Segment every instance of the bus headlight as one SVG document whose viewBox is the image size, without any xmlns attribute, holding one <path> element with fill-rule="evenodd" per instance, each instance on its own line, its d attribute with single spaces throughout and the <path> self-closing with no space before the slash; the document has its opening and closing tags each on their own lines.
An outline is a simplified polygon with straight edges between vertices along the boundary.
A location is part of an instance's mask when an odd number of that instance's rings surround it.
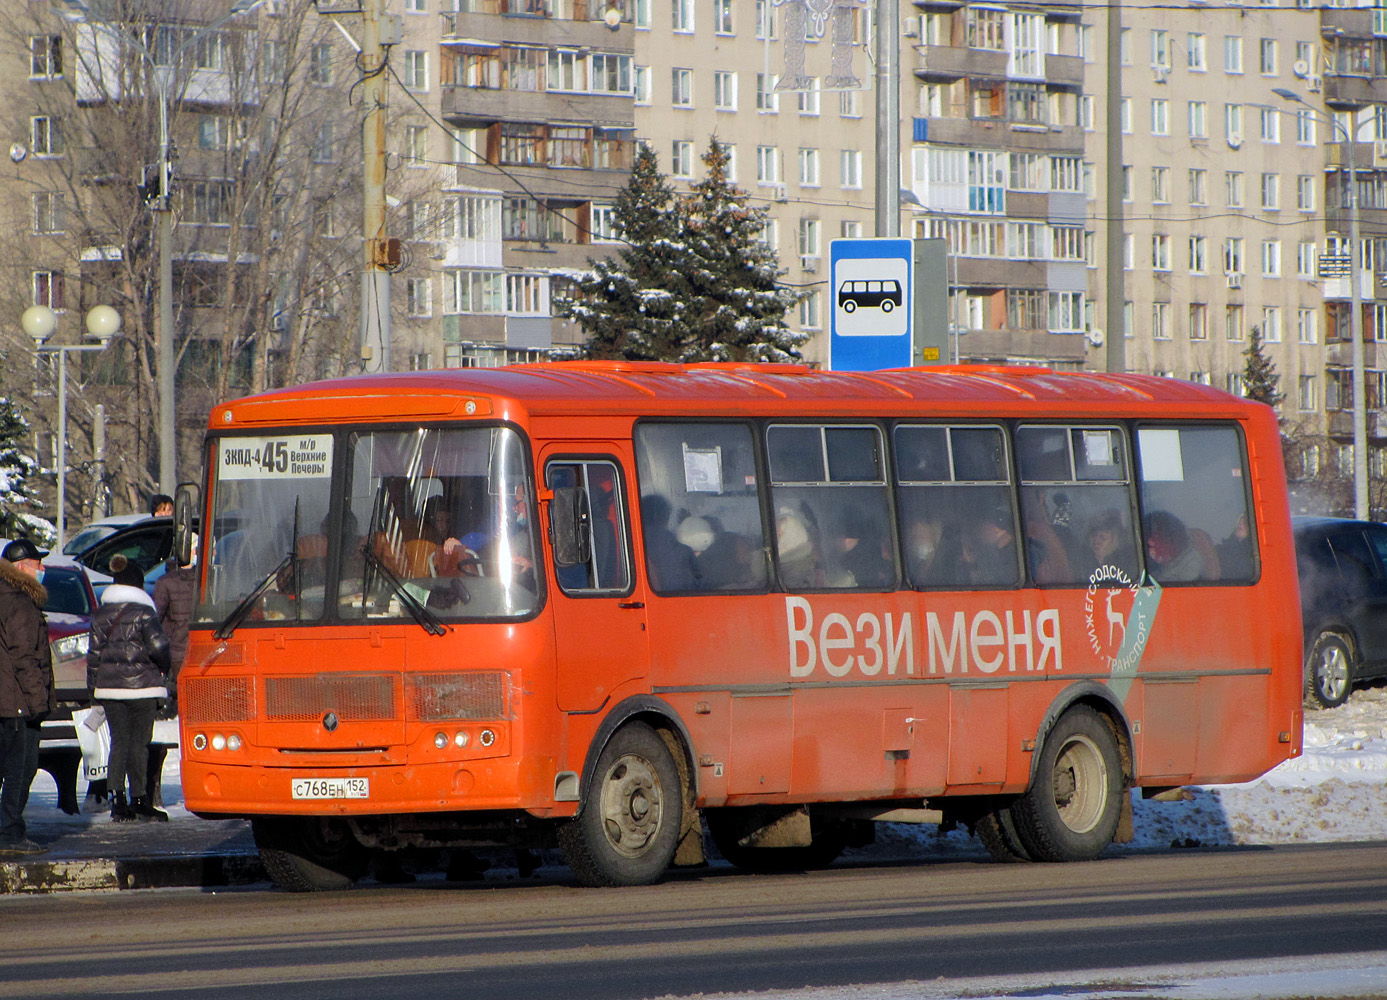
<svg viewBox="0 0 1387 1000">
<path fill-rule="evenodd" d="M 447 746 L 449 741 L 445 732 L 437 732 L 434 737 L 434 743 L 435 747 L 441 750 Z"/>
<path fill-rule="evenodd" d="M 470 741 L 470 737 L 467 731 L 458 731 L 454 738 L 454 743 L 458 748 L 463 749 L 467 747 Z"/>
<path fill-rule="evenodd" d="M 198 751 L 206 750 L 208 742 L 206 735 L 202 733 L 198 733 L 194 735 L 192 742 L 193 748 Z"/>
<path fill-rule="evenodd" d="M 216 751 L 220 751 L 225 749 L 227 744 L 226 737 L 222 734 L 218 733 L 213 735 L 211 742 L 212 748 Z"/>
<path fill-rule="evenodd" d="M 242 738 L 237 734 L 233 733 L 228 736 L 226 745 L 228 750 L 233 751 L 238 751 L 242 745 Z"/>
</svg>

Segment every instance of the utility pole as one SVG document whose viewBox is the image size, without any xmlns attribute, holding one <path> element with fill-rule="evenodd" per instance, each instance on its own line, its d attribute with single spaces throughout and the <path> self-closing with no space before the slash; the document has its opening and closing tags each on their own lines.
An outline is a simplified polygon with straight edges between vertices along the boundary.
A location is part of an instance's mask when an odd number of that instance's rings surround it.
<svg viewBox="0 0 1387 1000">
<path fill-rule="evenodd" d="M 390 32 L 394 22 L 385 13 L 385 0 L 364 0 L 360 60 L 363 76 L 362 91 L 366 112 L 363 130 L 363 266 L 361 292 L 361 354 L 364 371 L 386 372 L 390 371 L 390 288 L 391 242 L 386 237 L 386 165 L 387 49 L 383 41 L 383 30 Z"/>
<path fill-rule="evenodd" d="M 1125 249 L 1123 144 L 1121 126 L 1121 0 L 1114 0 L 1106 9 L 1107 26 L 1106 99 L 1106 143 L 1105 204 L 1107 219 L 1105 230 L 1105 281 L 1106 297 L 1105 308 L 1106 338 L 1105 349 L 1106 371 L 1117 373 L 1125 371 Z"/>
<path fill-rule="evenodd" d="M 900 41 L 899 0 L 878 0 L 875 29 L 877 59 L 875 79 L 876 89 L 876 117 L 875 236 L 882 238 L 899 238 L 901 205 L 899 66 Z"/>
</svg>

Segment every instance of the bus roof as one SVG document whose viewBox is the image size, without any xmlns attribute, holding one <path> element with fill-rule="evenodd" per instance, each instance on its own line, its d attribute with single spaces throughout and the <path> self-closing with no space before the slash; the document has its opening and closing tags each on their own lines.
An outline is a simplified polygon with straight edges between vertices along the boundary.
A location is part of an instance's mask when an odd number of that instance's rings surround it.
<svg viewBox="0 0 1387 1000">
<path fill-rule="evenodd" d="M 662 415 L 869 416 L 944 413 L 1023 416 L 1062 407 L 1066 415 L 1111 416 L 1171 415 L 1185 405 L 1190 416 L 1235 416 L 1258 404 L 1205 385 L 1151 375 L 1056 371 L 1038 367 L 973 365 L 908 368 L 859 373 L 818 371 L 802 365 L 741 363 L 674 364 L 661 362 L 571 361 L 481 369 L 454 369 L 356 376 L 296 385 L 215 406 L 209 425 L 212 430 L 280 423 L 417 421 L 462 416 Z"/>
</svg>

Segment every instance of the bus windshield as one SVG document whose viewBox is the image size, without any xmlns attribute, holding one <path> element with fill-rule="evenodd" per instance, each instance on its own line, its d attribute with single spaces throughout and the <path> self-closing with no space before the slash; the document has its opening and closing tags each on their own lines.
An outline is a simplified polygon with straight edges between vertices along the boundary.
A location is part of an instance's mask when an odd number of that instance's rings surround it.
<svg viewBox="0 0 1387 1000">
<path fill-rule="evenodd" d="M 218 439 L 213 461 L 210 563 L 196 620 L 216 623 L 296 620 L 406 618 L 427 622 L 525 615 L 539 607 L 532 531 L 534 499 L 520 436 L 507 428 L 475 427 L 458 429 L 362 430 L 341 435 L 311 434 Z M 344 461 L 333 460 L 340 447 Z"/>
</svg>

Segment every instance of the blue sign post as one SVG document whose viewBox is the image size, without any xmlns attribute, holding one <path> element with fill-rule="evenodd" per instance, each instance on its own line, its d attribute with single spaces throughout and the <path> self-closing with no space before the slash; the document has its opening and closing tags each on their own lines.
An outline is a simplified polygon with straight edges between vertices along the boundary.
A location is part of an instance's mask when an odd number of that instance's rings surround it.
<svg viewBox="0 0 1387 1000">
<path fill-rule="evenodd" d="M 836 239 L 830 243 L 830 306 L 831 312 L 829 369 L 837 371 L 866 371 L 912 365 L 913 319 L 915 297 L 913 243 L 910 239 L 875 238 L 871 239 Z"/>
</svg>

